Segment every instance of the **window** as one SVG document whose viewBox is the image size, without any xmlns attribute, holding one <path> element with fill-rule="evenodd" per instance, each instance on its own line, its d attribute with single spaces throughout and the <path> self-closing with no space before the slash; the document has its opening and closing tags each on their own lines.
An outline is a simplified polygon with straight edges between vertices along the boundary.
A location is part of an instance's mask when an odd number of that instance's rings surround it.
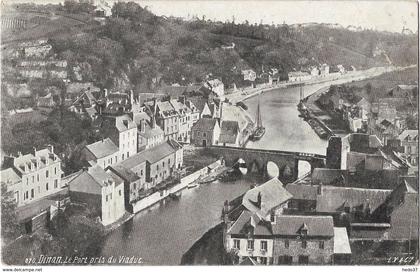
<svg viewBox="0 0 420 272">
<path fill-rule="evenodd" d="M 169 157 L 168 162 L 168 164 L 169 166 L 171 161 Z"/>
<path fill-rule="evenodd" d="M 106 203 L 108 200 L 108 195 L 106 195 Z"/>
<path fill-rule="evenodd" d="M 156 170 L 159 171 L 159 165 L 156 165 Z"/>
<path fill-rule="evenodd" d="M 49 189 L 49 185 L 47 181 L 46 186 L 46 191 L 50 190 Z"/>
<path fill-rule="evenodd" d="M 56 178 L 54 181 L 54 188 L 57 188 L 58 186 L 58 181 Z"/>
<path fill-rule="evenodd" d="M 39 183 L 39 174 L 37 174 L 37 180 Z"/>
<path fill-rule="evenodd" d="M 270 215 L 270 220 L 271 222 L 275 222 L 275 213 L 273 210 Z"/>
<path fill-rule="evenodd" d="M 122 160 L 124 160 L 124 154 L 122 154 Z"/>
<path fill-rule="evenodd" d="M 261 247 L 261 251 L 267 251 L 267 241 L 261 241 L 261 245 L 260 243 Z"/>
<path fill-rule="evenodd" d="M 307 245 L 307 241 L 303 240 L 301 245 L 302 247 L 302 248 L 306 249 Z"/>
<path fill-rule="evenodd" d="M 129 152 L 127 152 L 127 158 L 129 158 Z"/>
<path fill-rule="evenodd" d="M 206 132 L 204 132 L 203 135 L 205 138 L 207 136 Z"/>
<path fill-rule="evenodd" d="M 34 198 L 34 189 L 31 189 L 31 198 Z"/>
<path fill-rule="evenodd" d="M 252 240 L 248 240 L 247 243 L 247 249 L 250 250 L 254 250 L 254 241 Z"/>
<path fill-rule="evenodd" d="M 110 200 L 112 200 L 112 192 L 110 195 Z"/>
<path fill-rule="evenodd" d="M 46 170 L 46 177 L 47 179 L 49 175 L 49 171 L 47 170 Z"/>
<path fill-rule="evenodd" d="M 54 171 L 55 176 L 57 173 L 57 168 L 55 166 Z"/>
<path fill-rule="evenodd" d="M 165 162 L 163 160 L 162 165 L 163 168 L 165 166 Z"/>
<path fill-rule="evenodd" d="M 143 177 L 143 170 L 140 171 L 142 172 L 140 172 Z"/>
<path fill-rule="evenodd" d="M 119 196 L 122 196 L 121 190 L 119 190 Z"/>
<path fill-rule="evenodd" d="M 320 249 L 324 249 L 324 241 L 320 241 L 319 243 L 319 247 Z"/>
<path fill-rule="evenodd" d="M 138 184 L 134 183 L 133 185 L 133 189 L 136 190 L 136 185 Z"/>
<path fill-rule="evenodd" d="M 234 243 L 233 248 L 238 249 L 239 251 L 240 247 L 240 240 L 238 239 L 234 239 Z"/>
<path fill-rule="evenodd" d="M 284 243 L 285 248 L 289 248 L 289 240 L 285 240 Z"/>
</svg>

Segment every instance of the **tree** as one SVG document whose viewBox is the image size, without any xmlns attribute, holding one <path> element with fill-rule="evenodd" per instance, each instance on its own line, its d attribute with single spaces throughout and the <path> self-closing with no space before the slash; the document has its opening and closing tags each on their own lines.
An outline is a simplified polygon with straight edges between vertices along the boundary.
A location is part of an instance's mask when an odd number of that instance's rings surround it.
<svg viewBox="0 0 420 272">
<path fill-rule="evenodd" d="M 2 238 L 8 241 L 12 240 L 18 237 L 22 233 L 20 225 L 17 219 L 17 214 L 16 212 L 17 204 L 12 191 L 7 191 L 7 186 L 3 181 L 1 184 L 1 230 Z"/>
</svg>

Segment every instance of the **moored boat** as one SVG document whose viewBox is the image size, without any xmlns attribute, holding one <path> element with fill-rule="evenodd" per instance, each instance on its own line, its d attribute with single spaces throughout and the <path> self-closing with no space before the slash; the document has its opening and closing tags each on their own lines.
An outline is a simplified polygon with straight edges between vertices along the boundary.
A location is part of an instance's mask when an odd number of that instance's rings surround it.
<svg viewBox="0 0 420 272">
<path fill-rule="evenodd" d="M 250 140 L 255 141 L 260 140 L 263 136 L 265 134 L 266 130 L 262 123 L 261 113 L 260 108 L 260 103 L 258 99 L 258 101 L 256 117 L 257 124 L 254 133 L 250 136 Z"/>
</svg>

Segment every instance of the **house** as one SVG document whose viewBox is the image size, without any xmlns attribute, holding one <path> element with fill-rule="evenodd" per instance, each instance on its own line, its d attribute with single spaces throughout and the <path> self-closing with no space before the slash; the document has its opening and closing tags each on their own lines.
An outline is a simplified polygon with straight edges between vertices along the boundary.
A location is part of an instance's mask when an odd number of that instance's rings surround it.
<svg viewBox="0 0 420 272">
<path fill-rule="evenodd" d="M 220 128 L 217 120 L 208 118 L 202 118 L 193 125 L 192 130 L 192 134 L 191 141 L 194 145 L 206 147 L 206 146 L 217 145 L 219 141 L 220 133 Z"/>
<path fill-rule="evenodd" d="M 294 212 L 326 215 L 332 215 L 337 225 L 341 225 L 349 228 L 352 237 L 363 239 L 400 240 L 417 239 L 418 235 L 418 203 L 416 199 L 418 196 L 418 191 L 403 179 L 398 186 L 392 190 L 371 189 L 317 185 L 289 184 L 285 187 L 293 196 L 289 203 L 295 203 L 288 206 L 289 214 Z"/>
<path fill-rule="evenodd" d="M 363 160 L 366 156 L 362 154 L 369 154 L 374 155 L 382 146 L 381 142 L 377 136 L 360 133 L 352 133 L 344 137 L 334 136 L 330 137 L 328 144 L 327 151 L 327 157 L 326 162 L 327 168 L 338 169 L 350 169 L 355 167 L 357 163 L 362 161 L 357 161 L 356 157 L 360 154 L 360 159 Z"/>
<path fill-rule="evenodd" d="M 55 105 L 56 104 L 51 93 L 48 93 L 46 96 L 40 97 L 37 100 L 37 107 L 40 108 L 53 108 Z"/>
<path fill-rule="evenodd" d="M 115 117 L 115 127 L 118 132 L 118 138 L 113 140 L 118 144 L 121 157 L 121 161 L 137 153 L 137 142 L 138 138 L 137 133 L 137 126 L 135 122 L 127 115 L 124 115 Z M 113 135 L 116 137 L 116 134 Z"/>
<path fill-rule="evenodd" d="M 414 166 L 418 166 L 419 151 L 417 147 L 418 147 L 418 130 L 409 130 L 407 129 L 402 132 L 398 137 L 403 148 L 403 152 L 408 161 Z"/>
<path fill-rule="evenodd" d="M 174 108 L 169 101 L 162 101 L 156 102 L 155 100 L 154 111 L 155 115 L 157 124 L 161 127 L 164 132 L 165 140 L 172 139 L 178 139 L 179 127 L 179 114 Z"/>
<path fill-rule="evenodd" d="M 189 143 L 191 138 L 191 129 L 193 125 L 193 121 L 192 114 L 193 116 L 193 111 L 187 106 L 185 97 L 181 97 L 179 100 L 171 99 L 170 102 L 172 106 L 178 114 L 178 122 L 179 120 L 178 129 L 179 127 L 177 141 L 185 143 Z M 190 106 L 194 106 L 191 103 Z M 198 110 L 195 112 L 198 113 Z"/>
<path fill-rule="evenodd" d="M 417 97 L 418 90 L 418 86 L 416 85 L 397 85 L 396 87 L 391 90 L 388 94 L 390 97 L 399 98 L 404 98 L 411 99 L 415 97 Z"/>
<path fill-rule="evenodd" d="M 291 82 L 295 82 L 306 81 L 311 79 L 311 75 L 309 73 L 300 71 L 296 71 L 298 72 L 289 72 L 288 75 L 288 81 Z"/>
<path fill-rule="evenodd" d="M 224 146 L 232 146 L 236 147 L 240 146 L 240 132 L 239 125 L 237 121 L 222 121 L 222 122 L 220 130 L 219 145 L 220 144 Z"/>
<path fill-rule="evenodd" d="M 141 179 L 140 189 L 147 190 L 154 187 L 173 175 L 175 171 L 182 167 L 183 155 L 181 146 L 174 144 L 173 139 L 138 153 L 120 163 L 120 165 L 136 173 Z"/>
<path fill-rule="evenodd" d="M 222 101 L 224 98 L 224 86 L 223 82 L 219 79 L 211 79 L 213 80 L 208 80 L 204 85 L 204 87 L 208 89 L 212 95 L 213 94 L 216 98 L 220 98 Z"/>
<path fill-rule="evenodd" d="M 330 71 L 330 69 L 329 65 L 328 65 L 324 63 L 324 64 L 321 65 L 319 69 L 320 71 L 320 76 L 325 76 L 329 75 Z"/>
<path fill-rule="evenodd" d="M 256 80 L 256 72 L 251 69 L 247 69 L 249 70 L 242 70 L 241 73 L 243 75 L 243 79 L 244 81 L 249 80 L 247 81 L 252 81 L 252 82 Z"/>
<path fill-rule="evenodd" d="M 32 58 L 30 57 L 39 58 L 45 58 L 50 52 L 52 48 L 52 47 L 50 44 L 46 43 L 44 44 L 43 44 L 27 46 L 23 48 L 24 56 L 27 58 Z"/>
<path fill-rule="evenodd" d="M 125 206 L 126 210 L 132 212 L 132 204 L 138 200 L 144 184 L 145 182 L 145 174 L 141 177 L 131 170 L 125 167 L 121 164 L 117 164 L 119 165 L 109 166 L 106 170 L 107 173 L 116 180 L 121 179 L 124 184 L 124 194 Z"/>
<path fill-rule="evenodd" d="M 136 124 L 138 129 L 138 146 L 137 148 L 138 152 L 147 149 L 151 148 L 164 142 L 164 132 L 160 127 L 156 125 L 155 117 L 153 115 L 151 117 L 145 112 L 141 113 L 135 113 L 133 116 L 133 120 Z"/>
<path fill-rule="evenodd" d="M 31 153 L 23 155 L 19 152 L 18 156 L 4 156 L 4 168 L 7 169 L 2 171 L 2 182 L 5 182 L 8 187 L 8 190 L 13 191 L 18 207 L 32 203 L 37 200 L 57 192 L 61 189 L 61 179 L 63 172 L 61 168 L 61 159 L 54 152 L 53 146 L 48 146 L 48 148 L 40 150 L 35 150 Z"/>
<path fill-rule="evenodd" d="M 347 255 L 351 254 L 347 234 L 342 238 L 343 231 L 336 233 L 334 228 L 333 217 L 318 215 L 296 215 L 288 214 L 288 205 L 293 196 L 278 179 L 275 178 L 261 185 L 247 191 L 243 197 L 239 216 L 231 222 L 229 217 L 224 217 L 227 224 L 225 246 L 228 251 L 234 250 L 242 261 L 245 258 L 251 258 L 259 264 L 326 264 L 333 262 L 334 253 Z M 337 247 L 333 246 L 336 241 Z"/>
<path fill-rule="evenodd" d="M 189 103 L 193 104 L 196 110 L 199 114 L 195 121 L 198 121 L 199 118 L 214 118 L 213 115 L 212 111 L 210 109 L 208 102 L 208 100 L 202 97 L 190 97 L 189 99 L 188 97 L 187 103 Z"/>
<path fill-rule="evenodd" d="M 6 83 L 5 85 L 5 89 L 8 95 L 12 97 L 20 98 L 27 97 L 31 97 L 32 93 L 32 92 L 29 88 L 28 84 L 26 83 L 16 84 Z"/>
<path fill-rule="evenodd" d="M 101 168 L 105 169 L 109 166 L 118 163 L 120 156 L 120 152 L 118 147 L 114 144 L 110 138 L 106 138 L 94 143 L 85 146 L 82 150 L 81 160 L 88 162 L 91 166 L 96 165 L 100 166 Z"/>
<path fill-rule="evenodd" d="M 102 224 L 106 226 L 110 224 L 114 223 L 124 215 L 125 211 L 124 202 L 125 204 L 124 193 L 124 183 L 119 179 L 112 176 L 99 166 L 97 165 L 82 171 L 69 182 L 69 187 L 70 197 L 72 201 L 87 204 L 88 208 L 91 209 L 93 214 L 97 215 L 100 219 Z"/>
<path fill-rule="evenodd" d="M 308 216 L 286 215 L 278 215 L 274 217 L 274 221 L 267 221 L 259 218 L 255 215 L 248 211 L 244 211 L 228 231 L 228 236 L 227 249 L 236 251 L 240 259 L 251 258 L 256 262 L 263 265 L 276 264 L 274 265 L 297 264 L 332 264 L 334 253 L 334 246 L 335 242 L 341 246 L 336 248 L 345 248 L 345 250 L 336 251 L 347 255 L 351 254 L 350 248 L 346 232 L 342 232 L 339 234 L 346 234 L 344 238 L 340 237 L 335 237 L 336 233 L 331 216 Z"/>
<path fill-rule="evenodd" d="M 90 117 L 88 118 L 93 119 L 98 115 L 97 107 L 100 96 L 100 92 L 99 89 L 91 89 L 91 87 L 87 87 L 87 89 L 82 89 L 74 99 L 71 105 L 68 109 L 71 111 L 83 116 Z M 67 97 L 74 97 L 75 95 L 74 93 L 70 93 Z"/>
<path fill-rule="evenodd" d="M 315 66 L 310 68 L 310 73 L 312 77 L 316 77 L 319 76 L 320 72 L 318 68 Z"/>
</svg>

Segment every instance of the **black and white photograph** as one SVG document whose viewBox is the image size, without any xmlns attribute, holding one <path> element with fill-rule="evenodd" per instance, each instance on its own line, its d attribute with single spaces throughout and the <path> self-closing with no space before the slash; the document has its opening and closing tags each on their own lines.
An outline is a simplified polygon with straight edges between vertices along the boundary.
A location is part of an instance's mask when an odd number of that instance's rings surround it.
<svg viewBox="0 0 420 272">
<path fill-rule="evenodd" d="M 69 271 L 129 271 L 165 266 L 168 271 L 188 266 L 212 266 L 212 270 L 235 266 L 283 269 L 322 269 L 345 266 L 345 271 L 393 268 L 400 272 L 416 272 L 419 265 L 419 96 L 418 83 L 419 35 L 418 2 L 409 0 L 326 1 L 188 0 L 1 0 L 1 98 L 0 177 L 1 193 L 1 270 L 14 272 Z"/>
</svg>

